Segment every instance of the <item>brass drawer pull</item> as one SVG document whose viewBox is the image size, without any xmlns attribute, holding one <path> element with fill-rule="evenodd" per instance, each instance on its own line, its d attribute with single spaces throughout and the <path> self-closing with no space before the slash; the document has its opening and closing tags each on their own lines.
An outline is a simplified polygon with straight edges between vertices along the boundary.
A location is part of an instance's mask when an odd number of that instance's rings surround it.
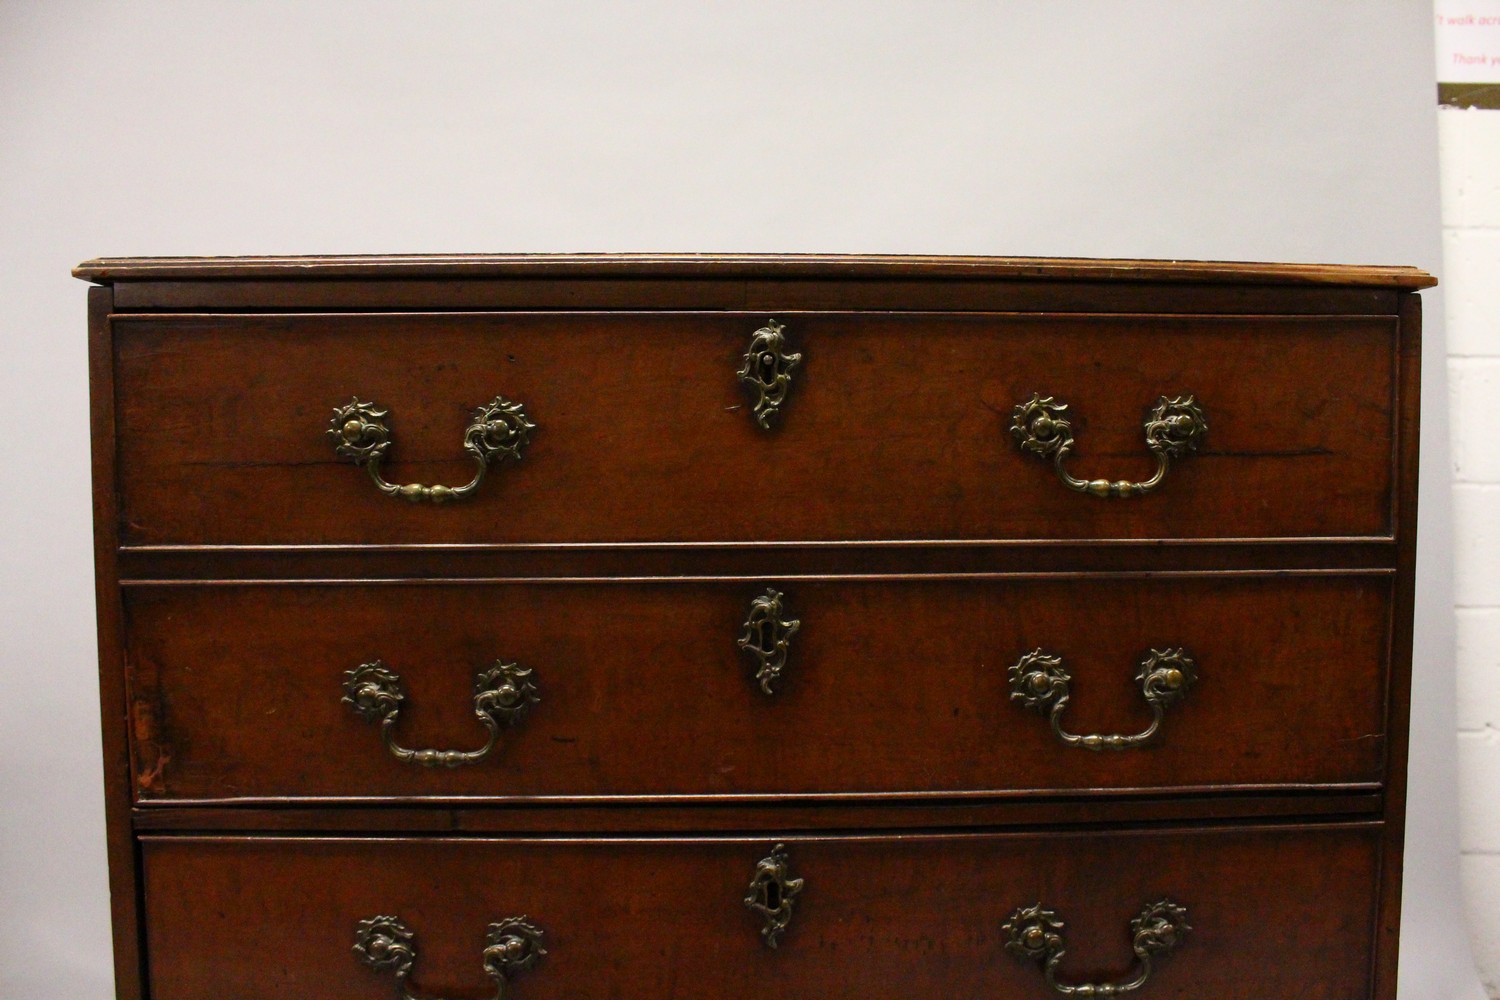
<svg viewBox="0 0 1500 1000">
<path fill-rule="evenodd" d="M 1002 928 L 1010 938 L 1004 947 L 1020 960 L 1041 962 L 1046 983 L 1061 995 L 1092 998 L 1121 996 L 1144 986 L 1153 970 L 1153 956 L 1164 956 L 1172 952 L 1190 930 L 1186 909 L 1167 900 L 1161 900 L 1146 907 L 1139 916 L 1131 921 L 1132 948 L 1141 969 L 1132 979 L 1124 982 L 1095 984 L 1065 984 L 1057 981 L 1056 972 L 1066 953 L 1061 932 L 1064 926 L 1057 913 L 1038 905 L 1016 909 Z"/>
<path fill-rule="evenodd" d="M 377 916 L 358 922 L 353 949 L 361 961 L 377 971 L 393 973 L 396 981 L 396 993 L 400 1000 L 431 1000 L 413 992 L 408 981 L 416 956 L 414 933 L 400 918 L 393 916 Z M 494 1000 L 504 1000 L 506 983 L 518 972 L 534 967 L 547 953 L 540 943 L 543 932 L 523 916 L 506 919 L 489 925 L 483 955 L 484 972 L 496 981 Z"/>
<path fill-rule="evenodd" d="M 381 493 L 415 502 L 425 500 L 442 503 L 467 497 L 479 488 L 491 463 L 509 457 L 519 461 L 522 449 L 529 443 L 529 433 L 537 427 L 526 415 L 522 405 L 498 396 L 489 403 L 476 409 L 465 431 L 463 449 L 478 463 L 475 475 L 469 483 L 456 487 L 415 483 L 400 485 L 386 481 L 379 470 L 392 441 L 391 432 L 383 421 L 389 411 L 372 402 L 363 402 L 356 396 L 349 404 L 336 408 L 327 433 L 334 440 L 336 455 L 364 467 Z"/>
<path fill-rule="evenodd" d="M 770 855 L 757 862 L 744 904 L 762 916 L 764 923 L 760 933 L 766 946 L 773 949 L 778 948 L 778 937 L 789 925 L 795 900 L 803 888 L 805 879 L 790 877 L 789 859 L 784 844 L 777 843 Z"/>
<path fill-rule="evenodd" d="M 1064 732 L 1061 717 L 1070 697 L 1070 676 L 1061 665 L 1061 659 L 1038 649 L 1024 655 L 1009 668 L 1011 699 L 1050 717 L 1051 726 L 1058 739 L 1066 744 L 1092 750 L 1118 750 L 1142 746 L 1152 739 L 1159 729 L 1166 708 L 1180 701 L 1197 679 L 1197 664 L 1180 648 L 1152 650 L 1142 662 L 1135 679 L 1141 685 L 1142 693 L 1153 714 L 1153 721 L 1144 731 L 1131 735 L 1080 735 Z"/>
<path fill-rule="evenodd" d="M 743 633 L 737 641 L 738 648 L 755 658 L 757 669 L 755 677 L 765 695 L 776 694 L 773 685 L 779 682 L 789 654 L 791 637 L 800 629 L 801 620 L 785 618 L 784 595 L 773 588 L 767 588 L 766 594 L 753 599 L 748 616 L 742 625 Z"/>
<path fill-rule="evenodd" d="M 801 362 L 802 354 L 787 352 L 783 325 L 771 318 L 765 326 L 755 331 L 736 375 L 754 393 L 753 416 L 757 424 L 764 430 L 770 430 L 770 419 L 777 416 L 791 387 L 791 372 Z"/>
<path fill-rule="evenodd" d="M 1015 407 L 1011 432 L 1021 449 L 1053 462 L 1057 475 L 1068 488 L 1100 497 L 1125 497 L 1142 495 L 1156 489 L 1164 479 L 1172 459 L 1186 457 L 1197 449 L 1207 429 L 1205 415 L 1191 395 L 1169 399 L 1163 395 L 1144 422 L 1147 449 L 1157 458 L 1157 470 L 1151 478 L 1142 482 L 1076 479 L 1065 470 L 1064 463 L 1074 443 L 1070 422 L 1063 416 L 1068 404 L 1034 393 L 1029 400 Z"/>
<path fill-rule="evenodd" d="M 455 767 L 481 761 L 495 745 L 501 728 L 514 726 L 539 699 L 531 670 L 499 660 L 476 675 L 473 698 L 475 715 L 488 731 L 487 743 L 477 750 L 467 751 L 404 748 L 396 743 L 394 731 L 405 695 L 400 678 L 378 659 L 346 672 L 343 701 L 367 722 L 379 722 L 383 743 L 396 759 L 431 767 Z"/>
</svg>

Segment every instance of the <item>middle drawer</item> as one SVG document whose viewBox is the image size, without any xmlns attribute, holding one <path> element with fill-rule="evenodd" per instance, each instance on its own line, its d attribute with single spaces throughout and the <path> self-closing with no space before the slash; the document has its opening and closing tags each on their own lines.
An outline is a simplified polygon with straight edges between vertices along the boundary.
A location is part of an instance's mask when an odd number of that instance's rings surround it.
<svg viewBox="0 0 1500 1000">
<path fill-rule="evenodd" d="M 533 799 L 959 793 L 1375 784 L 1382 774 L 1391 577 L 1386 572 L 897 580 L 446 582 L 387 584 L 206 584 L 126 587 L 125 604 L 136 791 L 142 802 L 421 798 Z"/>
</svg>

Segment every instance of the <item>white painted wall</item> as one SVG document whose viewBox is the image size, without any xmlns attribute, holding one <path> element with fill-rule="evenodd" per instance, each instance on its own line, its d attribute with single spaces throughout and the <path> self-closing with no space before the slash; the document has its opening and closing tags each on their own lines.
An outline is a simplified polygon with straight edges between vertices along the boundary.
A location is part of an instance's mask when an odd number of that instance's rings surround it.
<svg viewBox="0 0 1500 1000">
<path fill-rule="evenodd" d="M 44 1000 L 104 1000 L 110 992 L 90 558 L 83 286 L 66 273 L 81 258 L 104 254 L 603 250 L 924 252 L 1130 256 L 1396 263 L 1441 269 L 1430 1 L 1135 0 L 1127 5 L 1066 0 L 819 0 L 575 2 L 112 2 L 0 0 L 0 568 L 0 996 Z M 1402 987 L 1409 1000 L 1477 997 L 1459 899 L 1446 385 L 1440 289 L 1428 301 L 1418 635 Z M 1470 632 L 1470 648 L 1496 646 Z"/>
<path fill-rule="evenodd" d="M 1458 718 L 1462 868 L 1473 943 L 1485 986 L 1491 997 L 1500 997 L 1500 111 L 1444 109 L 1439 115 L 1442 203 L 1454 505 Z"/>
</svg>

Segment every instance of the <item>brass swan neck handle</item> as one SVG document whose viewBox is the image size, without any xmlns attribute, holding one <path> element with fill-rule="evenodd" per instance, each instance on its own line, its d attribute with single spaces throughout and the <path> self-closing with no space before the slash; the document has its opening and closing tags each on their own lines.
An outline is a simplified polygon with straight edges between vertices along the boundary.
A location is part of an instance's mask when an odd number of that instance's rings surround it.
<svg viewBox="0 0 1500 1000">
<path fill-rule="evenodd" d="M 410 988 L 409 977 L 416 959 L 415 934 L 398 916 L 376 916 L 359 922 L 353 949 L 361 961 L 376 971 L 391 973 L 395 979 L 396 994 L 399 1000 L 437 1000 L 416 993 Z M 507 982 L 518 972 L 534 967 L 547 953 L 540 943 L 543 932 L 524 916 L 505 918 L 488 926 L 482 961 L 485 973 L 496 981 L 494 1000 L 504 1000 Z"/>
<path fill-rule="evenodd" d="M 1008 669 L 1012 700 L 1048 716 L 1055 735 L 1065 744 L 1091 750 L 1121 750 L 1146 745 L 1157 734 L 1167 708 L 1181 700 L 1197 679 L 1197 665 L 1182 648 L 1154 649 L 1142 660 L 1135 679 L 1141 686 L 1142 694 L 1153 714 L 1153 720 L 1145 730 L 1131 735 L 1103 734 L 1080 735 L 1067 732 L 1062 727 L 1062 715 L 1069 701 L 1071 677 L 1063 667 L 1061 659 L 1039 648 L 1025 654 Z"/>
<path fill-rule="evenodd" d="M 476 763 L 485 758 L 497 743 L 500 729 L 514 726 L 539 699 L 532 670 L 497 659 L 490 667 L 480 670 L 475 677 L 473 702 L 475 715 L 488 732 L 488 739 L 480 749 L 469 751 L 404 748 L 396 742 L 395 729 L 405 695 L 401 679 L 380 660 L 365 663 L 345 674 L 343 702 L 366 721 L 380 723 L 382 742 L 397 760 L 432 767 L 454 767 Z"/>
<path fill-rule="evenodd" d="M 536 426 L 527 416 L 521 404 L 496 396 L 491 402 L 475 409 L 464 435 L 463 448 L 477 463 L 476 473 L 467 484 L 456 486 L 390 483 L 381 474 L 381 465 L 392 442 L 391 431 L 384 422 L 389 411 L 377 404 L 354 397 L 349 404 L 335 408 L 327 433 L 334 440 L 335 454 L 365 469 L 381 493 L 413 502 L 429 501 L 436 504 L 466 498 L 478 490 L 491 464 L 507 458 L 518 460 Z"/>
<path fill-rule="evenodd" d="M 1030 399 L 1014 407 L 1011 432 L 1022 451 L 1052 462 L 1059 478 L 1069 489 L 1099 497 L 1131 497 L 1153 492 L 1164 480 L 1172 459 L 1184 458 L 1196 451 L 1207 430 L 1206 418 L 1192 395 L 1173 398 L 1162 396 L 1144 421 L 1146 445 L 1157 461 L 1155 474 L 1141 482 L 1077 479 L 1066 470 L 1065 461 L 1074 444 L 1071 422 L 1065 417 L 1068 405 L 1052 397 L 1033 393 Z"/>
<path fill-rule="evenodd" d="M 1046 983 L 1058 994 L 1086 998 L 1117 997 L 1137 990 L 1147 982 L 1153 970 L 1153 958 L 1172 952 L 1191 929 L 1187 923 L 1187 909 L 1164 899 L 1147 906 L 1131 923 L 1132 947 L 1139 969 L 1133 977 L 1122 982 L 1070 984 L 1058 981 L 1057 972 L 1066 952 L 1061 932 L 1064 926 L 1057 912 L 1039 905 L 1016 909 L 1002 928 L 1007 935 L 1006 949 L 1022 961 L 1035 961 L 1041 963 Z"/>
</svg>

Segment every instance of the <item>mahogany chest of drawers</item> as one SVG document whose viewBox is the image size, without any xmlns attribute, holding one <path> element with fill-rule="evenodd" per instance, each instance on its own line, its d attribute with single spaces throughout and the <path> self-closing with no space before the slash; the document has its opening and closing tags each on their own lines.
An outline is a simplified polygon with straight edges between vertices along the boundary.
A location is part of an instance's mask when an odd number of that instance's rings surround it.
<svg viewBox="0 0 1500 1000">
<path fill-rule="evenodd" d="M 1411 642 L 1422 272 L 1409 268 L 984 258 L 633 256 L 104 259 L 79 266 L 89 298 L 101 687 L 118 996 L 132 1000 L 412 998 L 951 998 L 1102 997 L 1391 999 L 1395 992 Z"/>
</svg>

